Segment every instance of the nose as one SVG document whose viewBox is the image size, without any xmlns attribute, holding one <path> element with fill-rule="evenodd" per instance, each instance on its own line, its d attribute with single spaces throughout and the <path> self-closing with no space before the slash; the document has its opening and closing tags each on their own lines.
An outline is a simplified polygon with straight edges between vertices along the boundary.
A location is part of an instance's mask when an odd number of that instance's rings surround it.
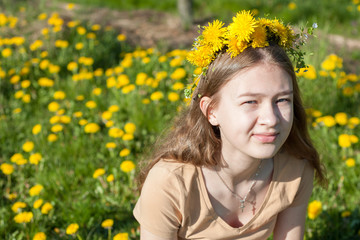
<svg viewBox="0 0 360 240">
<path fill-rule="evenodd" d="M 280 118 L 279 114 L 279 110 L 276 104 L 268 103 L 269 104 L 264 104 L 261 108 L 259 112 L 258 119 L 258 123 L 260 123 L 262 125 L 266 125 L 270 127 L 276 126 L 279 122 Z"/>
</svg>

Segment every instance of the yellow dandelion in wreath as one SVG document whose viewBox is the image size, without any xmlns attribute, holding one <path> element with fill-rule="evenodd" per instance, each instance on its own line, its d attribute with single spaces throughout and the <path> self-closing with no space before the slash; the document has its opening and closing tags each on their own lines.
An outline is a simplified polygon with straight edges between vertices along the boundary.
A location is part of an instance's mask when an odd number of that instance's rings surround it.
<svg viewBox="0 0 360 240">
<path fill-rule="evenodd" d="M 212 22 L 214 23 L 209 23 L 209 25 L 204 27 L 203 35 L 203 39 L 202 40 L 205 44 L 209 44 L 212 48 L 213 51 L 218 51 L 223 47 L 224 41 L 224 35 L 227 29 L 223 28 L 224 23 L 218 20 L 216 20 Z"/>
<path fill-rule="evenodd" d="M 264 26 L 260 25 L 256 26 L 254 30 L 256 30 L 252 33 L 251 38 L 253 39 L 251 45 L 253 48 L 262 47 L 268 46 L 270 44 L 266 41 L 267 36 L 266 35 L 266 29 Z"/>
<path fill-rule="evenodd" d="M 234 18 L 233 16 L 233 23 L 231 23 L 228 27 L 228 35 L 231 36 L 235 36 L 238 41 L 249 41 L 251 35 L 255 30 L 254 28 L 256 27 L 257 23 L 252 14 L 248 11 L 242 10 L 244 11 L 238 12 Z"/>
<path fill-rule="evenodd" d="M 198 46 L 200 47 L 195 46 L 195 50 L 189 53 L 187 60 L 194 65 L 198 66 L 202 68 L 206 67 L 207 66 L 211 63 L 214 58 L 212 49 L 208 46 L 207 45 L 203 46 Z"/>
</svg>

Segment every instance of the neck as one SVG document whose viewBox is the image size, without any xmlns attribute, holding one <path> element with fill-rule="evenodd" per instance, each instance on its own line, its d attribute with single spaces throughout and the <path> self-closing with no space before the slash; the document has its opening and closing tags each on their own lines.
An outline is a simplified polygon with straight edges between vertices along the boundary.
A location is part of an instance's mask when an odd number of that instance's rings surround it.
<svg viewBox="0 0 360 240">
<path fill-rule="evenodd" d="M 222 165 L 216 167 L 216 171 L 221 172 L 226 179 L 228 183 L 230 183 L 234 186 L 241 182 L 246 181 L 251 181 L 255 179 L 255 176 L 263 159 L 265 161 L 261 164 L 264 166 L 267 159 L 244 158 L 240 156 L 231 156 L 222 154 Z"/>
</svg>

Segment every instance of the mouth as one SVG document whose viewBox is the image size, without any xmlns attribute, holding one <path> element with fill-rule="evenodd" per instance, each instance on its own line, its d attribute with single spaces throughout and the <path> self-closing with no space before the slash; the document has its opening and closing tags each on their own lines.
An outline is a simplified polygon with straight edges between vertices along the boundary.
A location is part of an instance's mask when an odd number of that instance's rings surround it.
<svg viewBox="0 0 360 240">
<path fill-rule="evenodd" d="M 255 133 L 257 134 L 253 134 L 252 136 L 259 141 L 263 143 L 271 143 L 275 142 L 276 139 L 279 134 L 280 133 Z"/>
</svg>

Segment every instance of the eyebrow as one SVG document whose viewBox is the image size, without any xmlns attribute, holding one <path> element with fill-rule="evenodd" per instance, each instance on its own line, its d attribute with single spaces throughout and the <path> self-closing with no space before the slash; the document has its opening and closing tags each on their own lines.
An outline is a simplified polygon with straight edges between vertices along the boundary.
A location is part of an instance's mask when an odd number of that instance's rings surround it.
<svg viewBox="0 0 360 240">
<path fill-rule="evenodd" d="M 259 96 L 263 96 L 266 94 L 258 93 L 250 92 L 247 92 L 243 93 L 237 96 L 237 98 L 245 97 L 250 96 L 256 97 Z M 285 90 L 287 91 L 280 92 L 277 94 L 275 95 L 280 96 L 285 95 L 289 95 L 293 94 L 293 90 Z"/>
</svg>

